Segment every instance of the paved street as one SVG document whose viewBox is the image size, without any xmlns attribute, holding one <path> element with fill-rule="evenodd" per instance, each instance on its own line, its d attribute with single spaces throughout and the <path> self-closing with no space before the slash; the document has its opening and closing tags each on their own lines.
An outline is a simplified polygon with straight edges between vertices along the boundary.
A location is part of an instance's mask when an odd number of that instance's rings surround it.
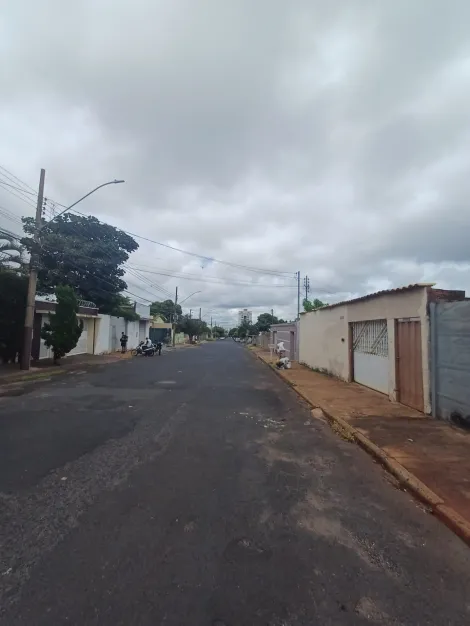
<svg viewBox="0 0 470 626">
<path fill-rule="evenodd" d="M 411 625 L 462 626 L 470 623 L 470 550 L 407 494 L 397 489 L 390 478 L 359 448 L 335 434 L 325 422 L 313 420 L 309 410 L 276 375 L 236 343 L 228 341 L 168 352 L 160 358 L 137 358 L 74 373 L 31 387 L 24 395 L 0 398 L 0 623 L 10 626 L 210 626 Z"/>
</svg>

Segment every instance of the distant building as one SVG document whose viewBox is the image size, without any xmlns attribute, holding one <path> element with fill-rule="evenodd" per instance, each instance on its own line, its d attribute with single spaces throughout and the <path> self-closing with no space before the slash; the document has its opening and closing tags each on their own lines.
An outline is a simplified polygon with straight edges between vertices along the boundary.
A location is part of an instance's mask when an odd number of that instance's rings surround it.
<svg viewBox="0 0 470 626">
<path fill-rule="evenodd" d="M 243 309 L 238 312 L 238 324 L 240 325 L 244 323 L 247 323 L 252 324 L 252 311 L 246 310 L 248 309 Z"/>
</svg>

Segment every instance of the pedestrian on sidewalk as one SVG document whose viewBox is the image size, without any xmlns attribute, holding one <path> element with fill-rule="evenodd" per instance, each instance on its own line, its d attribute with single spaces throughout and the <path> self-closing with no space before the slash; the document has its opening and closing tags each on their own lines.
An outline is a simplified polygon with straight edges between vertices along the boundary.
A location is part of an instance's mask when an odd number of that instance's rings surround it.
<svg viewBox="0 0 470 626">
<path fill-rule="evenodd" d="M 124 353 L 127 351 L 128 336 L 123 332 L 122 333 L 120 339 L 121 348 L 121 352 Z"/>
</svg>

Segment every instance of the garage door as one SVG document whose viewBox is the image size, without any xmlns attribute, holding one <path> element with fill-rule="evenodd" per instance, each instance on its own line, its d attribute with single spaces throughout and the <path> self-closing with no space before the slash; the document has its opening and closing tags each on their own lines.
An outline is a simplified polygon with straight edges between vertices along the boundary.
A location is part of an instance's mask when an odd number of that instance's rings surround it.
<svg viewBox="0 0 470 626">
<path fill-rule="evenodd" d="M 83 329 L 77 344 L 75 348 L 69 352 L 67 356 L 79 354 L 83 354 L 87 352 L 87 347 L 88 325 L 88 320 L 83 320 L 84 324 Z"/>
<path fill-rule="evenodd" d="M 388 393 L 388 376 L 389 370 L 388 347 L 388 337 L 387 324 L 386 320 L 375 320 L 371 321 L 357 322 L 352 324 L 353 336 L 353 361 L 354 381 L 383 393 Z"/>
<path fill-rule="evenodd" d="M 139 341 L 144 341 L 146 337 L 146 322 L 139 321 Z"/>
</svg>

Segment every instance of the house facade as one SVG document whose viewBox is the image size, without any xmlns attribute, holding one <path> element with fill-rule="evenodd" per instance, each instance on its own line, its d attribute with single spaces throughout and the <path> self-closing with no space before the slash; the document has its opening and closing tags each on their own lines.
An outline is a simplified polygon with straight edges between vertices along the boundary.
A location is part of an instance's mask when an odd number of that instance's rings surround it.
<svg viewBox="0 0 470 626">
<path fill-rule="evenodd" d="M 151 318 L 150 313 L 150 306 L 134 303 L 134 310 L 140 316 L 139 320 L 129 321 L 121 317 L 100 314 L 94 304 L 90 302 L 79 301 L 79 310 L 77 316 L 83 323 L 83 330 L 76 347 L 66 356 L 82 354 L 106 354 L 120 350 L 120 338 L 123 331 L 128 337 L 127 349 L 137 348 L 138 343 L 149 336 Z M 40 336 L 41 329 L 55 312 L 56 302 L 52 300 L 43 299 L 39 297 L 36 301 L 33 331 L 32 354 L 32 360 L 52 358 L 52 350 L 44 345 L 44 341 Z"/>
<path fill-rule="evenodd" d="M 391 401 L 397 401 L 427 413 L 431 413 L 430 362 L 430 343 L 429 303 L 437 301 L 465 299 L 465 292 L 434 290 L 432 284 L 416 284 L 401 288 L 382 291 L 355 299 L 323 307 L 315 311 L 301 314 L 299 336 L 299 361 L 312 368 L 338 377 L 344 380 L 356 382 L 388 395 Z"/>
</svg>

